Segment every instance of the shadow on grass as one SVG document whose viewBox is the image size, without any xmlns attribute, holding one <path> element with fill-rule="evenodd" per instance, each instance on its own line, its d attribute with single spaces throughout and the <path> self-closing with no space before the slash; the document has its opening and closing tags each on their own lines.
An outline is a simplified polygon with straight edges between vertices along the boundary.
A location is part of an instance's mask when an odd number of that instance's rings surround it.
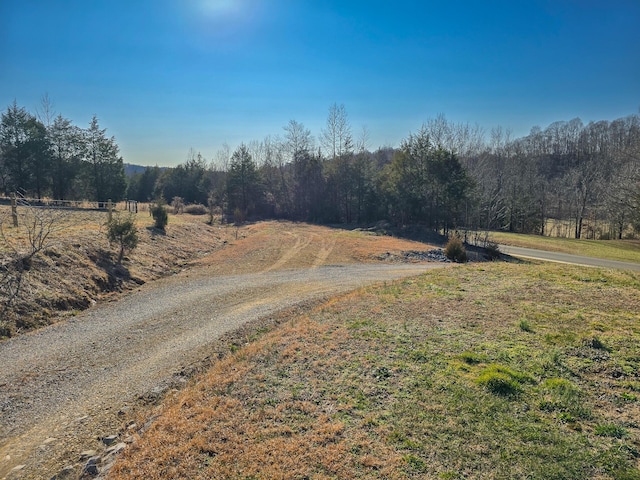
<svg viewBox="0 0 640 480">
<path fill-rule="evenodd" d="M 132 277 L 129 270 L 123 265 L 116 262 L 116 256 L 113 252 L 103 249 L 98 249 L 88 256 L 98 268 L 102 269 L 106 273 L 107 277 L 94 279 L 101 291 L 117 291 L 121 290 L 122 284 L 126 282 L 132 281 L 140 283 L 137 279 Z"/>
<path fill-rule="evenodd" d="M 167 235 L 166 230 L 163 230 L 158 228 L 154 226 L 149 226 L 145 228 L 149 231 L 149 232 L 152 237 L 160 236 L 163 237 Z"/>
</svg>

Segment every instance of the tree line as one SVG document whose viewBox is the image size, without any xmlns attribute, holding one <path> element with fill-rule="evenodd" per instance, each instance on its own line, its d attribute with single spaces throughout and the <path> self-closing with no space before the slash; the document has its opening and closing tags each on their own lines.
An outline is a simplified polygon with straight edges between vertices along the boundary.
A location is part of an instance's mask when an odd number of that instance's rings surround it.
<svg viewBox="0 0 640 480">
<path fill-rule="evenodd" d="M 192 149 L 185 162 L 171 168 L 149 167 L 125 180 L 115 139 L 107 137 L 94 118 L 87 129 L 79 129 L 60 116 L 47 124 L 14 104 L 2 116 L 0 127 L 0 185 L 5 192 L 20 188 L 37 196 L 48 195 L 58 198 L 157 200 L 195 203 L 245 218 L 276 218 L 324 223 L 366 224 L 386 219 L 396 225 L 421 224 L 440 231 L 462 228 L 571 236 L 578 238 L 620 238 L 640 232 L 640 116 L 632 115 L 611 121 L 583 123 L 580 119 L 556 122 L 543 129 L 535 126 L 525 137 L 512 138 L 510 131 L 497 127 L 487 134 L 481 127 L 450 122 L 442 115 L 429 120 L 403 140 L 398 148 L 382 147 L 371 152 L 366 129 L 355 137 L 343 104 L 330 106 L 325 128 L 315 137 L 303 124 L 291 119 L 282 134 L 242 144 L 232 151 L 227 145 L 208 160 Z"/>
<path fill-rule="evenodd" d="M 49 197 L 62 200 L 88 200 L 105 201 L 109 199 L 116 201 L 123 199 L 127 188 L 123 159 L 119 154 L 119 148 L 114 137 L 107 137 L 105 129 L 101 128 L 95 115 L 86 128 L 79 127 L 61 115 L 51 116 L 50 104 L 44 100 L 44 113 L 39 118 L 14 102 L 2 115 L 0 121 L 0 189 L 6 197 L 11 191 L 35 198 Z"/>
</svg>

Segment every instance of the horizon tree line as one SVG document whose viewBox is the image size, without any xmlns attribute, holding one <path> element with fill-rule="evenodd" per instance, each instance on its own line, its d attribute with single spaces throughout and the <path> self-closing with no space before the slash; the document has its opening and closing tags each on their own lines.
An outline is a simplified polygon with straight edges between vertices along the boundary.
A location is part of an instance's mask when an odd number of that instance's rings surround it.
<svg viewBox="0 0 640 480">
<path fill-rule="evenodd" d="M 95 116 L 85 130 L 61 116 L 33 115 L 13 102 L 0 120 L 0 187 L 5 193 L 18 189 L 33 195 L 67 199 L 154 201 L 158 198 L 170 204 L 173 199 L 215 207 L 229 215 L 240 212 L 247 218 L 276 218 L 324 223 L 364 224 L 385 220 L 399 226 L 418 224 L 444 232 L 454 229 L 502 230 L 580 238 L 620 238 L 640 232 L 640 117 L 636 115 L 584 125 L 580 119 L 554 122 L 544 129 L 534 126 L 528 135 L 516 139 L 500 127 L 491 130 L 488 138 L 480 127 L 453 123 L 441 115 L 425 122 L 417 132 L 408 134 L 398 148 L 382 147 L 370 152 L 366 127 L 355 140 L 344 105 L 333 104 L 317 140 L 304 125 L 292 119 L 283 129 L 285 134 L 240 144 L 233 152 L 226 144 L 210 161 L 191 148 L 186 161 L 172 168 L 150 167 L 125 179 L 123 161 L 114 138 L 108 138 Z"/>
</svg>

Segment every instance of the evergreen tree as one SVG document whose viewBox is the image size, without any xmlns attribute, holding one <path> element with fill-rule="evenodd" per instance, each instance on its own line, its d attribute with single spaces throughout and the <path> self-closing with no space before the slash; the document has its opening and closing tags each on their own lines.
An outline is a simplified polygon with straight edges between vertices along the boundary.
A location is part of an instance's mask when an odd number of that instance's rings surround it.
<svg viewBox="0 0 640 480">
<path fill-rule="evenodd" d="M 158 182 L 161 175 L 161 171 L 159 166 L 145 168 L 144 172 L 135 174 L 130 177 L 127 192 L 127 199 L 134 200 L 141 202 L 148 202 L 157 197 L 158 195 Z"/>
<path fill-rule="evenodd" d="M 454 153 L 434 146 L 426 129 L 422 128 L 417 134 L 409 136 L 402 144 L 401 148 L 396 154 L 392 162 L 387 168 L 388 181 L 385 186 L 392 218 L 398 223 L 421 222 L 432 228 L 447 230 L 458 225 L 461 217 L 461 210 L 469 194 L 471 183 L 466 171 Z"/>
<path fill-rule="evenodd" d="M 166 169 L 160 177 L 158 184 L 158 188 L 162 193 L 163 197 L 169 202 L 175 197 L 180 197 L 187 203 L 198 203 L 204 205 L 208 204 L 208 194 L 211 187 L 211 179 L 205 161 L 200 153 L 196 154 L 190 151 L 189 159 L 184 163 L 172 168 Z"/>
<path fill-rule="evenodd" d="M 123 159 L 118 155 L 119 149 L 114 137 L 106 138 L 106 129 L 99 128 L 98 118 L 94 115 L 85 134 L 86 149 L 85 158 L 88 167 L 86 171 L 91 188 L 93 200 L 102 201 L 109 199 L 116 201 L 123 199 L 126 189 L 126 180 Z"/>
<path fill-rule="evenodd" d="M 0 147 L 2 162 L 1 168 L 5 194 L 11 191 L 19 190 L 25 194 L 40 197 L 44 195 L 49 186 L 49 172 L 51 164 L 50 150 L 45 127 L 31 114 L 14 102 L 2 116 L 0 123 Z"/>
<path fill-rule="evenodd" d="M 83 154 L 84 144 L 83 133 L 81 129 L 73 125 L 70 120 L 59 115 L 48 128 L 47 132 L 51 147 L 52 162 L 51 166 L 52 194 L 53 198 L 58 199 L 68 199 L 72 190 L 74 181 L 80 168 L 80 164 Z"/>
<path fill-rule="evenodd" d="M 325 182 L 323 174 L 323 167 L 320 155 L 312 155 L 305 149 L 296 152 L 293 162 L 293 188 L 294 210 L 294 218 L 298 220 L 319 221 L 324 219 L 325 211 L 325 199 L 323 198 L 325 190 Z"/>
<path fill-rule="evenodd" d="M 262 191 L 259 172 L 246 146 L 243 143 L 233 154 L 231 158 L 231 163 L 227 178 L 228 205 L 229 213 L 239 209 L 247 215 L 255 212 L 256 206 L 261 198 Z"/>
</svg>

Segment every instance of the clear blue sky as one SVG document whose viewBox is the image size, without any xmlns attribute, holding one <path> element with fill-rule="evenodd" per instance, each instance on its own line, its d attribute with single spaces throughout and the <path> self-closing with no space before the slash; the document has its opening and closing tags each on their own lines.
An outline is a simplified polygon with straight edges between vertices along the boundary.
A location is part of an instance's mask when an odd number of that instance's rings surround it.
<svg viewBox="0 0 640 480">
<path fill-rule="evenodd" d="M 511 129 L 516 136 L 526 135 L 532 126 L 579 117 L 584 121 L 610 119 L 638 112 L 640 105 L 640 0 L 510 0 L 506 1 L 316 0 L 0 0 L 0 108 L 4 109 L 15 100 L 33 113 L 47 92 L 57 112 L 86 128 L 93 113 L 116 139 L 126 162 L 148 165 L 174 165 L 184 161 L 191 146 L 210 160 L 225 141 L 234 149 L 239 143 L 280 134 L 291 118 L 303 123 L 316 137 L 325 123 L 330 104 L 344 104 L 355 135 L 366 125 L 370 133 L 370 148 L 386 145 L 394 146 L 428 119 L 442 113 L 451 121 L 481 125 L 487 131 L 498 125 Z"/>
</svg>

